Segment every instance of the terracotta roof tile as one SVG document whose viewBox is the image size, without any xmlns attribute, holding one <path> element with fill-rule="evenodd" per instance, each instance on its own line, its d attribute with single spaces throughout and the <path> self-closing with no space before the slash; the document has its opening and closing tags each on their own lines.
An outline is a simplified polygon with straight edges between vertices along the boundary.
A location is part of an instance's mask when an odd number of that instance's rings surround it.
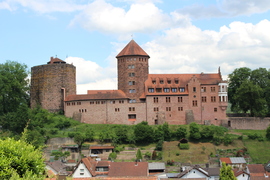
<svg viewBox="0 0 270 180">
<path fill-rule="evenodd" d="M 90 149 L 114 149 L 114 146 L 90 146 Z"/>
<path fill-rule="evenodd" d="M 249 164 L 247 166 L 250 174 L 251 173 L 265 173 L 265 169 L 263 165 L 261 164 Z"/>
<path fill-rule="evenodd" d="M 49 62 L 47 62 L 47 64 L 51 64 L 60 63 L 66 63 L 66 62 L 56 57 L 56 58 L 51 57 Z"/>
<path fill-rule="evenodd" d="M 146 162 L 111 162 L 110 165 L 109 172 L 108 176 L 111 177 L 121 177 L 129 176 L 133 177 L 138 176 L 148 176 L 148 163 Z"/>
<path fill-rule="evenodd" d="M 232 163 L 230 159 L 231 158 L 220 158 L 221 163 L 222 162 L 225 162 L 227 164 L 231 164 Z"/>
<path fill-rule="evenodd" d="M 102 100 L 119 99 L 127 99 L 127 97 L 123 91 L 119 90 L 88 90 L 88 92 L 87 94 L 75 95 L 70 95 L 66 97 L 65 101 L 71 101 L 88 100 Z"/>
<path fill-rule="evenodd" d="M 149 56 L 137 43 L 133 40 L 131 40 L 124 48 L 116 57 L 117 58 L 124 56 L 130 56 L 134 55 L 141 56 L 145 56 L 149 57 Z"/>
<path fill-rule="evenodd" d="M 193 76 L 197 78 L 201 84 L 206 85 L 218 84 L 218 83 L 222 82 L 222 79 L 219 73 L 207 74 L 200 73 L 202 74 L 150 74 L 149 73 L 148 78 L 145 82 L 145 88 L 146 95 L 179 95 L 179 94 L 183 95 L 187 95 L 189 93 L 188 92 L 187 86 Z M 173 92 L 171 91 L 167 93 L 163 93 L 163 89 L 161 93 L 153 92 L 155 93 L 150 93 L 148 92 L 148 88 L 178 88 L 180 87 L 184 87 L 186 91 L 182 92 Z M 155 81 L 155 84 L 152 82 Z M 159 82 L 163 81 L 163 83 Z M 178 83 L 175 82 L 177 81 Z"/>
</svg>

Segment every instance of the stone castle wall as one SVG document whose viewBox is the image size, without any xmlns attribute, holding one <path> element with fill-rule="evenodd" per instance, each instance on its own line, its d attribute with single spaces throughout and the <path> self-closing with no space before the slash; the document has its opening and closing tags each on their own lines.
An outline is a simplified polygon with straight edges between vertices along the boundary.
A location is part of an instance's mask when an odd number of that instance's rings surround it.
<svg viewBox="0 0 270 180">
<path fill-rule="evenodd" d="M 270 117 L 261 118 L 259 117 L 229 117 L 227 124 L 227 126 L 233 129 L 248 129 L 259 130 L 263 130 L 267 128 L 270 124 Z"/>
<path fill-rule="evenodd" d="M 31 68 L 31 88 L 30 92 L 31 96 L 31 108 L 35 107 L 39 105 L 43 108 L 48 110 L 51 112 L 58 112 L 64 110 L 64 99 L 67 95 L 76 94 L 76 70 L 75 66 L 68 64 L 49 64 L 45 65 L 36 66 Z"/>
</svg>

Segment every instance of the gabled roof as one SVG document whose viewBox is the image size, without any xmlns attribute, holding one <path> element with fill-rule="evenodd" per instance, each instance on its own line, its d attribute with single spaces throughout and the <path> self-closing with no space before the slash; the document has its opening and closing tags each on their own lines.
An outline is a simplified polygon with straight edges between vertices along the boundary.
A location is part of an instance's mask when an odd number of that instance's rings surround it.
<svg viewBox="0 0 270 180">
<path fill-rule="evenodd" d="M 156 163 L 148 163 L 148 166 L 149 170 L 165 170 L 166 169 L 165 164 L 166 163 L 160 163 L 154 162 Z"/>
<path fill-rule="evenodd" d="M 235 178 L 236 177 L 241 176 L 239 175 L 245 174 L 249 176 L 249 174 L 247 172 L 240 170 L 236 168 L 234 169 L 233 170 Z"/>
<path fill-rule="evenodd" d="M 106 100 L 123 99 L 127 99 L 127 97 L 125 93 L 121 90 L 88 90 L 88 92 L 87 94 L 75 95 L 70 95 L 66 97 L 65 101 L 72 101 L 89 100 Z"/>
<path fill-rule="evenodd" d="M 116 57 L 117 58 L 125 56 L 145 56 L 150 57 L 137 43 L 133 40 L 131 40 L 124 48 Z"/>
<path fill-rule="evenodd" d="M 222 162 L 225 162 L 227 164 L 246 164 L 246 162 L 244 158 L 242 157 L 227 157 L 223 158 L 220 158 L 221 163 Z"/>
<path fill-rule="evenodd" d="M 66 168 L 67 166 L 60 161 L 56 161 L 52 162 L 49 162 L 45 164 L 48 166 L 56 172 L 56 175 L 59 174 L 63 175 L 62 174 L 66 175 L 68 174 L 66 170 Z"/>
<path fill-rule="evenodd" d="M 184 171 L 180 173 L 180 174 L 176 177 L 181 178 L 185 175 L 187 174 L 192 170 L 196 170 L 200 172 L 206 176 L 206 177 L 210 177 L 208 173 L 208 172 L 203 169 L 198 165 L 194 165 L 196 166 L 193 166 L 189 168 L 188 168 Z"/>
<path fill-rule="evenodd" d="M 51 57 L 49 62 L 46 63 L 49 64 L 66 64 L 66 62 L 56 57 L 57 58 Z"/>
<path fill-rule="evenodd" d="M 138 176 L 148 176 L 148 163 L 146 162 L 111 162 L 110 165 L 109 172 L 108 176 L 111 177 L 122 177 L 129 176 L 133 177 Z"/>
</svg>

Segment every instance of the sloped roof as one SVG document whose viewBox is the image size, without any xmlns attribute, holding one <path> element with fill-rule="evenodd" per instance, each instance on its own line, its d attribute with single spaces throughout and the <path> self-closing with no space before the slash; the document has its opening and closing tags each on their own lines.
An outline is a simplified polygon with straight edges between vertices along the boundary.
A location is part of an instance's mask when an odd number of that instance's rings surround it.
<svg viewBox="0 0 270 180">
<path fill-rule="evenodd" d="M 56 173 L 57 171 L 57 174 L 68 174 L 66 170 L 66 168 L 67 166 L 60 161 L 53 161 L 55 162 L 50 162 L 46 163 L 46 165 L 53 169 Z"/>
<path fill-rule="evenodd" d="M 90 149 L 114 149 L 114 146 L 90 146 Z"/>
<path fill-rule="evenodd" d="M 124 48 L 116 57 L 117 58 L 125 56 L 134 56 L 132 55 L 141 56 L 145 56 L 150 57 L 137 43 L 133 40 L 131 40 Z"/>
<path fill-rule="evenodd" d="M 127 97 L 125 93 L 121 90 L 88 90 L 88 92 L 87 94 L 75 95 L 70 95 L 66 97 L 65 101 L 72 101 L 89 100 L 105 100 L 122 99 L 127 99 Z"/>
<path fill-rule="evenodd" d="M 236 177 L 237 177 L 243 174 L 249 175 L 247 172 L 240 170 L 236 168 L 232 170 L 234 171 L 233 172 L 235 176 Z"/>
<path fill-rule="evenodd" d="M 148 176 L 148 163 L 146 162 L 111 162 L 110 165 L 109 172 L 108 176 L 111 177 L 120 177 L 129 176 L 133 177 L 138 176 Z"/>
<path fill-rule="evenodd" d="M 165 170 L 166 169 L 165 164 L 166 163 L 148 163 L 148 166 L 149 170 Z"/>
<path fill-rule="evenodd" d="M 192 170 L 194 169 L 200 172 L 206 176 L 206 177 L 210 177 L 208 173 L 205 169 L 203 169 L 198 165 L 193 165 L 195 166 L 190 166 L 192 167 L 188 168 L 184 171 L 180 173 L 179 173 L 177 177 L 180 178 L 181 178 Z"/>
<path fill-rule="evenodd" d="M 232 163 L 230 159 L 231 158 L 226 157 L 224 158 L 220 158 L 220 159 L 221 162 L 225 162 L 227 164 L 231 164 Z"/>
<path fill-rule="evenodd" d="M 177 88 L 182 87 L 186 88 L 188 84 L 193 77 L 197 78 L 199 82 L 203 85 L 216 85 L 221 82 L 222 82 L 222 79 L 219 73 L 207 74 L 202 73 L 200 74 L 150 74 L 148 75 L 148 79 L 145 81 L 146 95 L 160 95 L 164 94 L 169 95 L 177 95 L 175 94 L 187 95 L 188 93 L 187 89 L 183 92 L 173 92 L 171 91 L 167 93 L 162 92 L 160 93 L 155 92 L 151 93 L 148 92 L 148 88 Z M 161 80 L 163 80 L 163 83 L 160 83 Z M 155 81 L 155 84 L 153 84 L 153 81 Z M 170 84 L 167 82 L 170 81 Z M 177 85 L 176 81 L 178 81 Z"/>
<path fill-rule="evenodd" d="M 60 63 L 64 63 L 65 65 L 66 62 L 56 57 L 57 58 L 51 57 L 49 62 L 46 63 L 49 64 L 53 64 Z"/>
</svg>

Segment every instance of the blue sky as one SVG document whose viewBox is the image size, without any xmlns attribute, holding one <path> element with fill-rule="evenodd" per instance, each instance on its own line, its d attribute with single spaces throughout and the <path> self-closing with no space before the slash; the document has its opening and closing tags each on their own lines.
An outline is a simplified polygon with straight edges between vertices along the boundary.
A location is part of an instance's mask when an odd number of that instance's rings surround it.
<svg viewBox="0 0 270 180">
<path fill-rule="evenodd" d="M 0 63 L 10 60 L 26 64 L 29 68 L 46 63 L 52 55 L 73 64 L 77 67 L 77 93 L 82 94 L 88 89 L 117 89 L 117 70 L 115 57 L 126 44 L 133 38 L 150 56 L 150 73 L 184 73 L 217 72 L 219 65 L 224 79 L 236 68 L 245 66 L 253 69 L 261 67 L 269 69 L 270 49 L 270 1 L 264 0 L 181 0 L 1 0 L 0 5 Z"/>
</svg>

